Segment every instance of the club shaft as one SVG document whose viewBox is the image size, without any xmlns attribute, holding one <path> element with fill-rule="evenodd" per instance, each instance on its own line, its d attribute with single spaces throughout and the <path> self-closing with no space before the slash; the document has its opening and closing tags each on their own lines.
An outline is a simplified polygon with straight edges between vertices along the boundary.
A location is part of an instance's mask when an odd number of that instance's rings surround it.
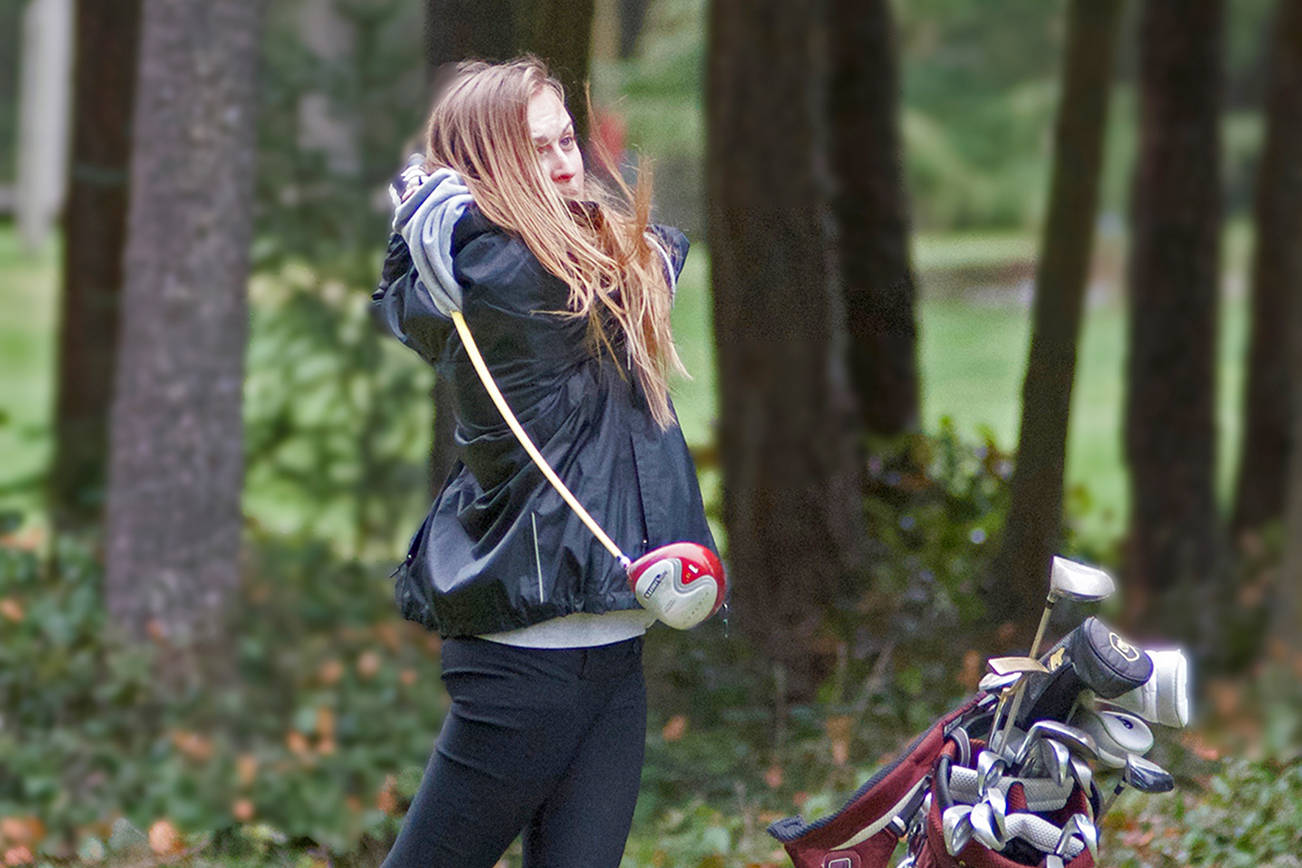
<svg viewBox="0 0 1302 868">
<path fill-rule="evenodd" d="M 1015 688 L 1010 709 L 1004 727 L 995 737 L 997 744 L 992 745 L 998 752 L 1003 750 L 1010 735 L 1025 694 L 1027 678 L 1023 678 Z M 1050 593 L 1046 598 L 1045 606 L 1033 641 L 1028 656 L 1034 658 L 1044 637 L 1053 609 L 1058 599 L 1057 595 Z"/>
<path fill-rule="evenodd" d="M 585 509 L 547 462 L 521 425 L 494 381 L 461 312 L 453 311 L 451 315 L 455 326 L 475 370 L 494 403 L 523 448 L 553 487 L 604 547 L 627 569 L 629 559 Z"/>
</svg>

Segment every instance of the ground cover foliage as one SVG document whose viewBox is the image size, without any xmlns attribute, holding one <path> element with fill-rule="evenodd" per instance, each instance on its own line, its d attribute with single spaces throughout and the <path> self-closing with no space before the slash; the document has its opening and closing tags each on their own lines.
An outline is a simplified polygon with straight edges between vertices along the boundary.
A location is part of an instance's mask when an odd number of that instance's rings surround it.
<svg viewBox="0 0 1302 868">
<path fill-rule="evenodd" d="M 123 643 L 107 625 L 94 552 L 69 540 L 43 555 L 18 528 L 0 550 L 0 708 L 0 859 L 10 864 L 376 865 L 398 827 L 447 706 L 438 678 L 438 639 L 396 618 L 386 577 L 390 561 L 356 556 L 308 535 L 292 538 L 251 528 L 242 602 L 232 617 L 230 654 L 183 684 L 157 680 L 152 663 L 169 649 Z M 651 714 L 641 800 L 624 864 L 658 866 L 782 865 L 786 860 L 764 829 L 772 820 L 798 811 L 815 818 L 834 809 L 899 747 L 976 685 L 997 617 L 975 584 L 1006 506 L 1010 459 L 990 442 L 966 443 L 944 426 L 939 434 L 874 445 L 865 511 L 878 547 L 860 595 L 827 619 L 819 637 L 830 671 L 817 696 L 797 704 L 777 700 L 776 673 L 742 640 L 738 624 L 718 619 L 690 634 L 658 629 L 647 643 Z M 1104 845 L 1114 865 L 1291 865 L 1302 808 L 1296 672 L 1278 659 L 1240 682 L 1216 684 L 1199 729 L 1164 739 L 1157 759 L 1177 772 L 1181 789 L 1172 797 L 1124 797 L 1105 831 Z"/>
</svg>

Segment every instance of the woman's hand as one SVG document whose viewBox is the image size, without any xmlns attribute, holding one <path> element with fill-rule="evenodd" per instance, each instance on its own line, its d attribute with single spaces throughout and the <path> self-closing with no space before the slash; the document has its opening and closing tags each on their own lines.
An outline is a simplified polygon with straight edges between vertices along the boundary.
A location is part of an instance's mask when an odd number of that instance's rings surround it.
<svg viewBox="0 0 1302 868">
<path fill-rule="evenodd" d="M 424 170 L 424 158 L 419 155 L 412 155 L 408 160 L 407 166 L 391 181 L 388 190 L 391 201 L 395 209 L 405 201 L 429 178 L 429 174 Z"/>
</svg>

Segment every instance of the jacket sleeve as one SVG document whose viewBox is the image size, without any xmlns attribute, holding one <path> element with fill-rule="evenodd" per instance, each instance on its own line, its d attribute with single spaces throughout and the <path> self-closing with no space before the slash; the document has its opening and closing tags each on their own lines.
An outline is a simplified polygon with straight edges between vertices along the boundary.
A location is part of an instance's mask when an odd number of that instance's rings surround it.
<svg viewBox="0 0 1302 868">
<path fill-rule="evenodd" d="M 452 327 L 450 319 L 436 309 L 430 293 L 421 281 L 412 260 L 407 244 L 399 234 L 394 233 L 390 238 L 377 287 L 372 294 L 372 309 L 375 316 L 393 335 L 432 364 L 437 363 Z"/>
</svg>

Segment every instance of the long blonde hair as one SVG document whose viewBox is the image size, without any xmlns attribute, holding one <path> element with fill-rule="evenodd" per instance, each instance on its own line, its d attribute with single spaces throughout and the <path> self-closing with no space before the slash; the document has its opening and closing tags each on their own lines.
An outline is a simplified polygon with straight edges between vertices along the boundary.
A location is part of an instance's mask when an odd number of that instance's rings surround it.
<svg viewBox="0 0 1302 868">
<path fill-rule="evenodd" d="M 643 388 L 654 419 L 664 429 L 673 422 L 668 395 L 668 373 L 686 373 L 674 345 L 670 325 L 671 298 L 662 256 L 649 235 L 650 183 L 644 173 L 631 190 L 613 169 L 609 172 L 615 191 L 585 181 L 584 203 L 566 201 L 543 172 L 533 144 L 528 123 L 528 102 L 540 89 L 551 88 L 564 101 L 563 87 L 537 58 L 527 56 L 501 64 L 461 63 L 438 97 L 428 123 L 426 141 L 428 168 L 447 167 L 461 174 L 476 204 L 488 220 L 520 236 L 545 268 L 569 286 L 568 315 L 586 317 L 593 350 L 610 352 L 618 361 L 615 345 L 621 334 L 629 365 Z M 619 333 L 611 335 L 612 320 Z"/>
</svg>

